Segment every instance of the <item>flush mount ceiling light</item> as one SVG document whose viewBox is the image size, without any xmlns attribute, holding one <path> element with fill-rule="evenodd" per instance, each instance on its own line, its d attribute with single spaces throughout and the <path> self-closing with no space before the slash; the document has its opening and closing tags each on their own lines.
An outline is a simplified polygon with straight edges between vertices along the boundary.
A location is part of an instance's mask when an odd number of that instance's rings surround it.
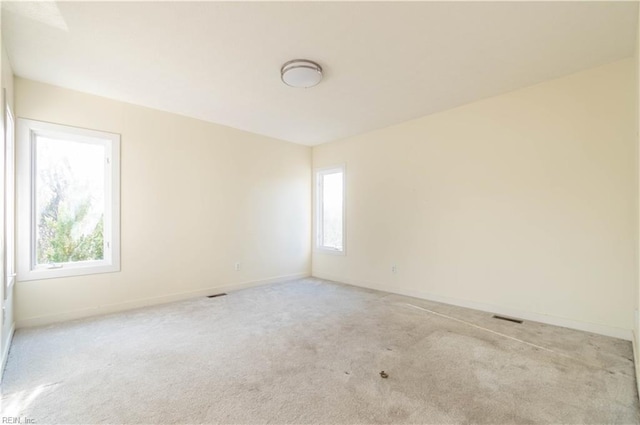
<svg viewBox="0 0 640 425">
<path fill-rule="evenodd" d="M 313 61 L 301 59 L 296 59 L 286 62 L 281 69 L 281 78 L 283 82 L 289 86 L 299 88 L 308 88 L 317 85 L 322 79 L 323 75 L 321 66 Z"/>
</svg>

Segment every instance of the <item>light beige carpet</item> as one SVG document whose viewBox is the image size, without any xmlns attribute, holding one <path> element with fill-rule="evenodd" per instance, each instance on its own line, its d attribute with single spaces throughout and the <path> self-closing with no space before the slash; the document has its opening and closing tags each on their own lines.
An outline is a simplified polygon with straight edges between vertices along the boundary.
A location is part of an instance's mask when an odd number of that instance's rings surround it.
<svg viewBox="0 0 640 425">
<path fill-rule="evenodd" d="M 504 424 L 551 423 L 595 424 L 640 422 L 630 342 L 531 322 L 519 324 L 495 320 L 487 313 L 310 279 L 296 281 L 240 291 L 218 298 L 202 298 L 118 314 L 16 332 L 3 382 L 2 415 L 34 420 L 36 424 L 63 423 L 495 423 Z M 382 369 L 389 375 L 385 380 L 380 375 Z"/>
</svg>

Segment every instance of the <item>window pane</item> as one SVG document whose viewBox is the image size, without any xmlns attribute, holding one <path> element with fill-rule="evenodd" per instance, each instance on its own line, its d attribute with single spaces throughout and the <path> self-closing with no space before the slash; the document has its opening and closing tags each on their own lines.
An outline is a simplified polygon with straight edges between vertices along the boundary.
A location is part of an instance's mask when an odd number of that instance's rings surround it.
<svg viewBox="0 0 640 425">
<path fill-rule="evenodd" d="M 323 246 L 333 248 L 339 250 L 343 249 L 343 191 L 343 177 L 341 172 L 329 174 L 323 174 L 322 212 L 323 222 L 322 230 L 323 232 L 322 236 Z"/>
<path fill-rule="evenodd" d="M 105 149 L 102 145 L 63 140 L 37 136 L 35 146 L 35 221 L 36 239 L 35 254 L 36 264 L 65 263 L 104 259 L 104 239 L 103 235 L 105 199 Z"/>
</svg>

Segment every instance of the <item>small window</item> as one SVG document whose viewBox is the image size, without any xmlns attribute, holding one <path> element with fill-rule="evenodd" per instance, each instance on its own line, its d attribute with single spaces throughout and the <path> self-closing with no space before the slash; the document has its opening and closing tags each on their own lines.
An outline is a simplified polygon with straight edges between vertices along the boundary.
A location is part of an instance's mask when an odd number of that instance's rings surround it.
<svg viewBox="0 0 640 425">
<path fill-rule="evenodd" d="M 344 253 L 345 249 L 345 230 L 344 187 L 344 166 L 330 168 L 317 171 L 316 178 L 316 249 L 323 251 L 337 253 Z"/>
<path fill-rule="evenodd" d="M 119 271 L 119 135 L 29 120 L 21 119 L 18 121 L 19 173 L 18 199 L 20 212 L 19 233 L 18 280 L 28 280 Z"/>
</svg>

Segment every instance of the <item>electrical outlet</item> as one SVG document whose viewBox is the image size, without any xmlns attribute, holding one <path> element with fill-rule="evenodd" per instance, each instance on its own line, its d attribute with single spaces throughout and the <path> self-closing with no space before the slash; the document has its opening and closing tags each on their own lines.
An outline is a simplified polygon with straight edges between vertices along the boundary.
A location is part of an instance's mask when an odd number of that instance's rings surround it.
<svg viewBox="0 0 640 425">
<path fill-rule="evenodd" d="M 240 271 L 241 269 L 241 264 L 240 262 L 236 262 L 234 266 L 235 271 Z"/>
<path fill-rule="evenodd" d="M 395 264 L 391 266 L 391 272 L 394 274 L 396 274 L 398 270 L 397 264 L 396 266 Z"/>
</svg>

